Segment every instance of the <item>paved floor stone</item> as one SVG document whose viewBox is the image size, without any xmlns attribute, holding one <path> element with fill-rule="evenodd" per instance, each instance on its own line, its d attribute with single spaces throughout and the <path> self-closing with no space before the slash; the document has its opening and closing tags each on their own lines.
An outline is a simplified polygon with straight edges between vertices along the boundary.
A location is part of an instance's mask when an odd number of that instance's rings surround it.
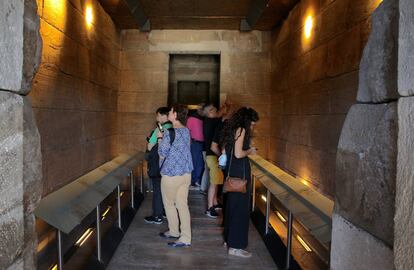
<svg viewBox="0 0 414 270">
<path fill-rule="evenodd" d="M 204 214 L 205 208 L 205 197 L 199 194 L 195 191 L 190 191 L 189 202 L 192 221 L 192 235 L 193 233 L 192 246 L 189 248 L 172 248 L 167 246 L 168 241 L 159 237 L 158 233 L 167 230 L 167 224 L 165 221 L 162 225 L 146 224 L 142 218 L 151 212 L 151 196 L 147 196 L 130 226 L 122 242 L 113 257 L 107 269 L 111 270 L 126 269 L 124 270 L 135 269 L 198 269 L 202 270 L 223 269 L 229 270 L 242 269 L 277 269 L 277 268 L 253 224 L 250 225 L 249 240 L 249 247 L 246 249 L 253 253 L 252 257 L 248 259 L 228 256 L 227 251 L 222 245 L 222 234 L 221 219 L 214 220 L 209 218 Z"/>
</svg>

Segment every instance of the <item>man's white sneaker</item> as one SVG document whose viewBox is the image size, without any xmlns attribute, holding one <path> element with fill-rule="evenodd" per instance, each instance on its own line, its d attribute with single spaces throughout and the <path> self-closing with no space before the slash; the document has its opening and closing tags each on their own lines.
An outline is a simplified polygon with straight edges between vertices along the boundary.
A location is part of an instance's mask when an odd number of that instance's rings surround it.
<svg viewBox="0 0 414 270">
<path fill-rule="evenodd" d="M 252 255 L 252 253 L 244 250 L 243 249 L 239 249 L 229 248 L 228 253 L 230 255 L 236 256 L 244 258 L 250 258 Z"/>
</svg>

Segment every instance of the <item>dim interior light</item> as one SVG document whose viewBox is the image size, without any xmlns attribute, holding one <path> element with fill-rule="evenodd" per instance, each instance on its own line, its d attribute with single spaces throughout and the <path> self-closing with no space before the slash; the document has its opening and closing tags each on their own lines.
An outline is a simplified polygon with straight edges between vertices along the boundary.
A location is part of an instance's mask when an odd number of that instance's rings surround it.
<svg viewBox="0 0 414 270">
<path fill-rule="evenodd" d="M 88 5 L 85 10 L 85 19 L 88 26 L 91 26 L 93 22 L 93 11 L 91 6 L 89 5 Z"/>
<path fill-rule="evenodd" d="M 261 199 L 265 202 L 267 202 L 267 199 L 265 195 L 261 195 Z"/>
<path fill-rule="evenodd" d="M 310 187 L 310 186 L 309 182 L 303 179 L 300 179 L 300 182 L 309 187 Z"/>
<path fill-rule="evenodd" d="M 39 242 L 37 247 L 37 251 L 38 253 L 46 247 L 49 242 L 49 238 L 47 236 L 46 238 Z"/>
<path fill-rule="evenodd" d="M 286 220 L 283 216 L 279 211 L 276 211 L 276 214 L 280 220 L 284 223 L 286 222 Z"/>
<path fill-rule="evenodd" d="M 298 235 L 296 235 L 296 237 L 300 244 L 304 247 L 307 252 L 311 252 L 312 250 L 306 242 Z"/>
<path fill-rule="evenodd" d="M 120 192 L 120 197 L 122 197 L 124 193 L 125 192 Z"/>
<path fill-rule="evenodd" d="M 311 15 L 310 15 L 306 18 L 305 22 L 305 26 L 304 30 L 305 36 L 306 38 L 310 38 L 312 33 L 313 25 L 313 19 Z"/>
<path fill-rule="evenodd" d="M 76 242 L 75 244 L 78 246 L 82 246 L 85 241 L 90 237 L 93 232 L 93 229 L 92 228 L 88 228 L 83 234 Z"/>
<path fill-rule="evenodd" d="M 199 107 L 199 105 L 187 105 L 187 108 L 190 110 L 197 110 Z"/>
</svg>

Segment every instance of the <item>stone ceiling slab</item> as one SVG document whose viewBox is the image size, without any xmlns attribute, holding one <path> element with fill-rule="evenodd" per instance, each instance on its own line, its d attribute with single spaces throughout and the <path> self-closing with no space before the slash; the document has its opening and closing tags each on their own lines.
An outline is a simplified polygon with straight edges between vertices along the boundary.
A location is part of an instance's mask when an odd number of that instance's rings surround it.
<svg viewBox="0 0 414 270">
<path fill-rule="evenodd" d="M 151 25 L 151 29 L 195 29 L 204 30 L 208 29 L 239 30 L 241 21 L 246 18 L 253 7 L 254 0 L 211 0 L 207 1 L 203 0 L 165 0 L 161 1 L 145 0 L 140 0 L 140 4 L 144 13 L 149 19 Z M 269 1 L 261 16 L 252 30 L 258 30 L 269 31 L 280 24 L 287 16 L 289 12 L 299 0 L 269 0 Z M 120 29 L 138 29 L 139 27 L 126 4 L 126 0 L 98 0 Z"/>
</svg>

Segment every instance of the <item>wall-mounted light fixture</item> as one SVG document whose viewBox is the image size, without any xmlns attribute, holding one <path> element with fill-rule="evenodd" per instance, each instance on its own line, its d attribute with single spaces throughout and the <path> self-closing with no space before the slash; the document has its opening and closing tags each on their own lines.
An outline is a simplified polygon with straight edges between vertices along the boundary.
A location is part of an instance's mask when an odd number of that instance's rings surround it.
<svg viewBox="0 0 414 270">
<path fill-rule="evenodd" d="M 304 248 L 307 252 L 312 252 L 312 250 L 308 244 L 298 235 L 296 235 L 296 237 L 299 242 Z"/>
<path fill-rule="evenodd" d="M 85 17 L 86 23 L 88 27 L 91 27 L 94 19 L 93 10 L 91 6 L 89 5 L 87 5 L 85 11 Z"/>
<path fill-rule="evenodd" d="M 314 21 L 312 16 L 310 15 L 308 15 L 305 21 L 304 34 L 307 39 L 309 39 L 311 37 L 313 28 Z"/>
</svg>

